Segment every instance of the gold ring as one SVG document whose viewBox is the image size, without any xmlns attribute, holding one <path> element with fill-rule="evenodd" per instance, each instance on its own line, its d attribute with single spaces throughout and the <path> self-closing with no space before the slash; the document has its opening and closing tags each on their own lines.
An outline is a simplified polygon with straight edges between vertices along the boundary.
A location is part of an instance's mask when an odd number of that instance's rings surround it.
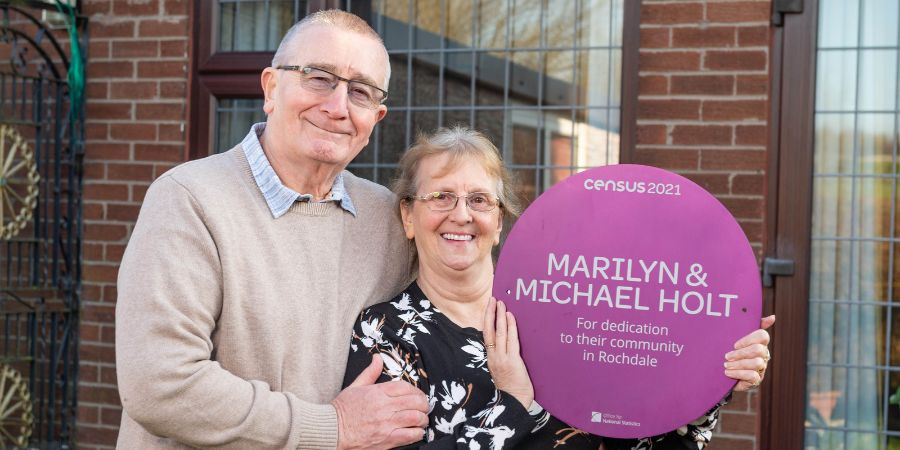
<svg viewBox="0 0 900 450">
<path fill-rule="evenodd" d="M 487 344 L 486 347 L 488 349 L 493 349 L 495 346 L 495 344 Z"/>
<path fill-rule="evenodd" d="M 766 369 L 765 368 L 761 368 L 757 370 L 758 375 L 759 374 L 761 380 L 763 377 L 764 373 Z"/>
<path fill-rule="evenodd" d="M 771 355 L 767 347 L 766 350 L 766 354 L 763 359 L 765 360 L 763 361 L 767 363 L 771 358 Z"/>
</svg>

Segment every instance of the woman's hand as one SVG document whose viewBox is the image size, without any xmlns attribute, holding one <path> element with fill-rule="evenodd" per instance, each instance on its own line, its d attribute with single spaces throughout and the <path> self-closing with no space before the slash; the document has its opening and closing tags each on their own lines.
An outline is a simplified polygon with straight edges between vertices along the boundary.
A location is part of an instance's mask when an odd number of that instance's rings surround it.
<svg viewBox="0 0 900 450">
<path fill-rule="evenodd" d="M 513 396 L 526 408 L 530 407 L 534 398 L 534 389 L 521 356 L 517 328 L 515 319 L 511 313 L 506 311 L 505 305 L 492 297 L 489 301 L 484 318 L 483 334 L 487 356 L 488 367 L 497 388 L 506 392 Z"/>
<path fill-rule="evenodd" d="M 736 342 L 734 346 L 735 350 L 725 354 L 725 375 L 739 381 L 733 390 L 737 391 L 745 391 L 758 386 L 763 380 L 770 356 L 767 346 L 770 339 L 769 334 L 765 331 L 775 323 L 775 315 L 761 319 L 761 328 L 745 336 Z"/>
</svg>

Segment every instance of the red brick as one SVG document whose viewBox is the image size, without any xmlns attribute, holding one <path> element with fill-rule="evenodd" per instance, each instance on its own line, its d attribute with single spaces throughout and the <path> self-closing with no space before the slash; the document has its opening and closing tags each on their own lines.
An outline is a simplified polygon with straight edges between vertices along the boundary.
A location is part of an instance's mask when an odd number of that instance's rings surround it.
<svg viewBox="0 0 900 450">
<path fill-rule="evenodd" d="M 124 225 L 119 225 L 100 223 L 89 223 L 84 226 L 84 239 L 87 241 L 113 241 L 123 239 L 127 234 L 127 229 Z"/>
<path fill-rule="evenodd" d="M 103 200 L 126 201 L 128 200 L 128 186 L 123 184 L 100 184 L 88 182 L 85 183 L 84 190 L 84 198 L 87 200 Z"/>
<path fill-rule="evenodd" d="M 130 159 L 130 145 L 125 143 L 93 142 L 88 142 L 86 145 L 86 154 L 89 159 L 110 159 L 125 160 Z"/>
<path fill-rule="evenodd" d="M 732 180 L 732 194 L 755 195 L 763 195 L 764 191 L 765 177 L 760 174 L 736 174 Z"/>
<path fill-rule="evenodd" d="M 159 141 L 183 141 L 185 137 L 184 134 L 182 125 L 172 124 L 158 124 L 158 137 Z"/>
<path fill-rule="evenodd" d="M 733 95 L 734 91 L 734 76 L 730 75 L 673 75 L 671 78 L 671 93 L 675 95 Z"/>
<path fill-rule="evenodd" d="M 140 181 L 152 181 L 153 168 L 152 165 L 142 164 L 123 164 L 113 163 L 108 165 L 107 170 L 107 175 L 108 179 L 113 180 Z"/>
<path fill-rule="evenodd" d="M 665 48 L 670 47 L 670 28 L 642 28 L 640 31 L 640 48 Z"/>
<path fill-rule="evenodd" d="M 100 382 L 104 384 L 117 385 L 117 376 L 116 372 L 115 367 L 102 367 L 100 373 Z M 115 331 L 114 327 L 103 327 L 104 334 L 114 335 Z"/>
<path fill-rule="evenodd" d="M 703 20 L 703 3 L 674 3 L 656 4 L 644 3 L 641 5 L 640 24 L 671 24 L 698 23 Z"/>
<path fill-rule="evenodd" d="M 115 119 L 130 120 L 132 113 L 132 103 L 94 102 L 87 102 L 86 111 L 87 116 L 93 120 L 100 119 Z"/>
<path fill-rule="evenodd" d="M 731 144 L 733 131 L 731 126 L 723 125 L 676 125 L 671 133 L 672 137 L 673 144 L 701 145 L 720 145 Z"/>
<path fill-rule="evenodd" d="M 138 64 L 138 69 L 137 73 L 139 78 L 182 78 L 186 77 L 186 63 L 182 61 L 140 61 Z"/>
<path fill-rule="evenodd" d="M 180 162 L 184 161 L 184 156 L 185 150 L 183 145 L 159 144 L 135 144 L 135 159 L 142 161 L 167 161 Z"/>
<path fill-rule="evenodd" d="M 723 51 L 707 51 L 705 60 L 704 67 L 711 70 L 749 70 L 760 71 L 767 69 L 767 53 L 763 51 L 749 50 L 751 51 L 735 51 L 737 50 Z"/>
<path fill-rule="evenodd" d="M 88 302 L 94 300 L 100 299 L 102 296 L 102 291 L 99 286 L 91 283 L 84 283 L 82 289 L 82 293 L 81 297 L 84 302 Z"/>
<path fill-rule="evenodd" d="M 80 327 L 79 334 L 81 342 L 95 342 L 100 340 L 100 327 L 97 325 L 82 323 L 78 326 Z M 79 377 L 81 381 L 86 381 L 90 382 L 95 381 L 98 379 L 96 370 L 91 370 L 92 373 L 82 372 L 79 373 Z"/>
<path fill-rule="evenodd" d="M 151 123 L 114 123 L 109 125 L 111 139 L 132 141 L 137 140 L 152 140 L 156 138 L 156 125 Z"/>
<path fill-rule="evenodd" d="M 89 141 L 94 140 L 104 140 L 108 139 L 108 125 L 105 123 L 87 123 L 85 127 L 85 139 Z"/>
<path fill-rule="evenodd" d="M 96 423 L 99 419 L 99 408 L 95 406 L 91 406 L 79 405 L 78 408 L 77 417 L 79 422 Z M 92 368 L 96 369 L 96 366 L 88 365 L 81 365 L 79 368 L 79 381 L 86 380 L 83 376 L 85 368 Z M 94 381 L 89 379 L 85 381 Z"/>
<path fill-rule="evenodd" d="M 103 297 L 106 302 L 114 301 L 117 297 L 116 285 L 108 285 L 103 287 Z M 107 253 L 109 253 L 109 249 L 108 251 Z M 121 260 L 121 258 L 118 259 Z M 116 261 L 119 262 L 121 261 Z M 105 330 L 104 333 L 105 335 Z"/>
<path fill-rule="evenodd" d="M 702 116 L 703 120 L 747 120 L 751 119 L 764 120 L 767 115 L 767 103 L 763 100 L 732 100 L 718 101 L 704 100 L 702 110 Z"/>
<path fill-rule="evenodd" d="M 114 266 L 84 263 L 83 266 L 83 278 L 86 280 L 102 282 L 116 282 L 118 271 L 118 267 Z"/>
<path fill-rule="evenodd" d="M 730 23 L 741 22 L 768 22 L 771 12 L 770 1 L 766 0 L 762 1 L 734 2 L 709 2 L 707 5 L 706 18 L 711 22 L 726 22 Z"/>
<path fill-rule="evenodd" d="M 97 20 L 99 21 L 92 21 L 90 25 L 91 29 L 91 39 L 118 37 L 134 37 L 135 33 L 135 22 L 129 21 L 106 22 Z"/>
<path fill-rule="evenodd" d="M 758 218 L 762 217 L 763 207 L 763 202 L 761 198 L 720 198 L 720 200 L 723 204 L 731 213 L 736 218 Z"/>
<path fill-rule="evenodd" d="M 637 125 L 637 136 L 636 140 L 638 145 L 653 144 L 666 144 L 667 140 L 667 127 L 664 125 Z"/>
<path fill-rule="evenodd" d="M 770 31 L 768 26 L 758 26 L 754 27 L 738 27 L 738 45 L 741 47 L 748 47 L 757 46 L 768 47 L 769 43 L 769 35 Z"/>
<path fill-rule="evenodd" d="M 94 15 L 105 14 L 110 12 L 110 0 L 82 0 L 82 13 L 88 16 Z"/>
<path fill-rule="evenodd" d="M 136 184 L 131 186 L 131 200 L 137 202 L 142 202 L 146 194 L 147 188 L 148 190 L 149 185 L 140 185 Z"/>
<path fill-rule="evenodd" d="M 763 125 L 738 125 L 735 129 L 735 145 L 758 145 L 762 146 L 767 144 L 768 136 L 767 126 Z"/>
<path fill-rule="evenodd" d="M 92 261 L 97 261 L 102 259 L 104 250 L 102 244 L 87 244 L 87 243 L 82 246 L 82 256 L 84 260 Z M 88 218 L 86 213 L 84 215 L 85 219 L 90 220 L 102 219 L 103 213 L 102 205 L 96 204 L 91 204 L 92 209 L 99 209 L 100 213 L 97 217 L 92 217 Z M 87 205 L 83 205 L 83 211 L 85 212 L 89 209 Z M 82 334 L 84 334 L 84 330 L 82 330 Z"/>
<path fill-rule="evenodd" d="M 699 70 L 700 66 L 700 53 L 692 51 L 642 52 L 639 57 L 639 71 L 686 71 Z"/>
<path fill-rule="evenodd" d="M 109 59 L 110 55 L 110 41 L 102 41 L 94 40 L 89 43 L 88 49 L 88 53 L 89 61 L 92 62 L 103 59 Z"/>
<path fill-rule="evenodd" d="M 650 100 L 638 99 L 638 120 L 655 119 L 698 119 L 701 101 L 695 100 Z"/>
<path fill-rule="evenodd" d="M 114 41 L 112 44 L 112 54 L 113 58 L 122 58 L 155 57 L 159 56 L 159 42 L 150 40 L 141 40 L 137 41 Z"/>
<path fill-rule="evenodd" d="M 160 6 L 158 0 L 127 0 L 117 0 L 113 2 L 113 13 L 118 16 L 137 16 L 158 15 L 160 12 Z"/>
<path fill-rule="evenodd" d="M 187 0 L 165 0 L 164 7 L 165 12 L 163 13 L 166 15 L 188 15 L 190 11 L 189 12 L 189 7 L 191 3 Z"/>
<path fill-rule="evenodd" d="M 114 221 L 118 221 L 135 222 L 141 206 L 132 204 L 111 204 L 113 203 L 107 205 L 107 219 Z"/>
<path fill-rule="evenodd" d="M 639 95 L 664 95 L 668 93 L 668 80 L 666 76 L 651 75 L 647 76 L 641 76 L 639 79 Z"/>
<path fill-rule="evenodd" d="M 763 150 L 714 150 L 710 149 L 701 151 L 701 168 L 708 170 L 757 170 L 761 171 L 765 169 L 766 157 L 766 152 Z"/>
<path fill-rule="evenodd" d="M 121 423 L 121 409 L 106 408 L 102 408 L 101 413 L 101 423 L 108 425 L 117 426 Z"/>
<path fill-rule="evenodd" d="M 746 220 L 742 220 L 738 222 L 747 238 L 751 242 L 761 242 L 763 235 L 763 227 L 762 216 L 757 220 L 752 221 Z"/>
<path fill-rule="evenodd" d="M 173 98 L 186 99 L 186 82 L 180 81 L 170 81 L 168 82 L 164 81 L 159 83 L 160 98 Z"/>
<path fill-rule="evenodd" d="M 705 28 L 675 28 L 672 32 L 672 47 L 679 48 L 700 48 L 731 47 L 735 45 L 735 27 L 707 27 Z"/>
<path fill-rule="evenodd" d="M 92 62 L 86 65 L 87 76 L 89 80 L 112 78 L 130 78 L 134 76 L 134 66 L 132 62 L 128 61 L 117 61 L 115 62 Z"/>
<path fill-rule="evenodd" d="M 115 310 L 114 306 L 105 306 L 87 305 L 83 310 L 82 318 L 87 321 L 102 323 L 113 323 L 115 318 Z"/>
<path fill-rule="evenodd" d="M 737 75 L 737 94 L 742 95 L 766 95 L 768 91 L 768 75 Z"/>
<path fill-rule="evenodd" d="M 144 104 L 138 104 L 136 118 L 139 120 L 183 120 L 185 112 L 185 105 L 178 103 L 148 103 Z"/>
<path fill-rule="evenodd" d="M 126 247 L 125 245 L 111 244 L 106 244 L 106 255 L 105 260 L 111 262 L 120 262 L 124 253 Z M 108 298 L 115 298 L 115 286 L 108 286 L 104 288 L 105 295 L 106 294 L 113 294 Z M 103 297 L 107 297 L 106 295 Z"/>
<path fill-rule="evenodd" d="M 168 164 L 162 163 L 164 164 L 154 164 L 154 179 L 162 175 L 176 166 L 178 164 Z"/>
<path fill-rule="evenodd" d="M 118 428 L 104 428 L 78 425 L 77 430 L 78 449 L 82 449 L 86 445 L 94 444 L 109 447 L 115 447 L 118 434 Z M 83 400 L 80 396 L 78 400 Z"/>
<path fill-rule="evenodd" d="M 105 179 L 106 169 L 106 163 L 91 162 L 87 162 L 83 165 L 84 171 L 84 177 L 90 179 Z"/>
<path fill-rule="evenodd" d="M 712 194 L 729 194 L 729 174 L 690 173 L 682 173 L 682 175 L 694 182 Z"/>
<path fill-rule="evenodd" d="M 174 18 L 162 20 L 141 20 L 139 28 L 139 35 L 142 37 L 157 37 L 180 36 L 188 36 L 188 22 L 186 17 L 182 18 Z"/>
<path fill-rule="evenodd" d="M 685 169 L 694 169 L 698 168 L 699 151 L 691 149 L 659 148 L 636 148 L 634 157 L 635 163 L 655 166 L 670 170 Z"/>
<path fill-rule="evenodd" d="M 160 41 L 159 45 L 160 47 L 160 57 L 178 57 L 186 59 L 188 55 L 187 46 L 187 40 L 168 40 L 166 41 Z"/>
</svg>

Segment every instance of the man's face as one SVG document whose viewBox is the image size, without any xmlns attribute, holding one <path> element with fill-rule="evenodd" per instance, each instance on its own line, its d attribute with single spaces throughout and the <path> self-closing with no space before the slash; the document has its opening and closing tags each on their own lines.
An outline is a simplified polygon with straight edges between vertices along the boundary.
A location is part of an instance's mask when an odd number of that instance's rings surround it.
<svg viewBox="0 0 900 450">
<path fill-rule="evenodd" d="M 384 104 L 372 110 L 349 102 L 346 82 L 340 82 L 333 91 L 323 94 L 310 91 L 301 86 L 301 72 L 268 68 L 263 71 L 262 80 L 265 96 L 264 111 L 268 114 L 265 136 L 266 151 L 277 153 L 277 158 L 295 164 L 314 162 L 343 168 L 356 156 L 367 143 L 375 124 L 383 118 L 386 112 Z M 364 80 L 384 89 L 387 64 L 383 48 L 379 42 L 367 36 L 325 25 L 312 25 L 302 30 L 296 37 L 281 64 L 318 67 L 350 80 Z"/>
</svg>

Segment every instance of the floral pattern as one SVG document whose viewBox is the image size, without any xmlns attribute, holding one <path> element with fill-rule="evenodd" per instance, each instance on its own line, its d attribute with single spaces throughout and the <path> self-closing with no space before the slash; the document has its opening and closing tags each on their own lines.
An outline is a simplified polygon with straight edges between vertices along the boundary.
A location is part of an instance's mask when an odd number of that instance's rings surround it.
<svg viewBox="0 0 900 450">
<path fill-rule="evenodd" d="M 480 332 L 472 328 L 461 328 L 444 315 L 426 297 L 417 284 L 413 284 L 393 300 L 376 305 L 362 312 L 354 328 L 344 386 L 348 385 L 371 363 L 371 354 L 380 353 L 384 362 L 384 369 L 379 381 L 404 380 L 420 388 L 429 398 L 429 423 L 423 442 L 410 447 L 433 449 L 499 450 L 506 448 L 529 449 L 599 449 L 601 444 L 605 450 L 640 450 L 703 449 L 710 439 L 717 422 L 719 408 L 727 402 L 727 398 L 696 421 L 667 434 L 641 439 L 621 439 L 601 438 L 569 426 L 552 416 L 535 403 L 527 409 L 511 396 L 495 387 L 489 373 L 483 338 Z"/>
</svg>

